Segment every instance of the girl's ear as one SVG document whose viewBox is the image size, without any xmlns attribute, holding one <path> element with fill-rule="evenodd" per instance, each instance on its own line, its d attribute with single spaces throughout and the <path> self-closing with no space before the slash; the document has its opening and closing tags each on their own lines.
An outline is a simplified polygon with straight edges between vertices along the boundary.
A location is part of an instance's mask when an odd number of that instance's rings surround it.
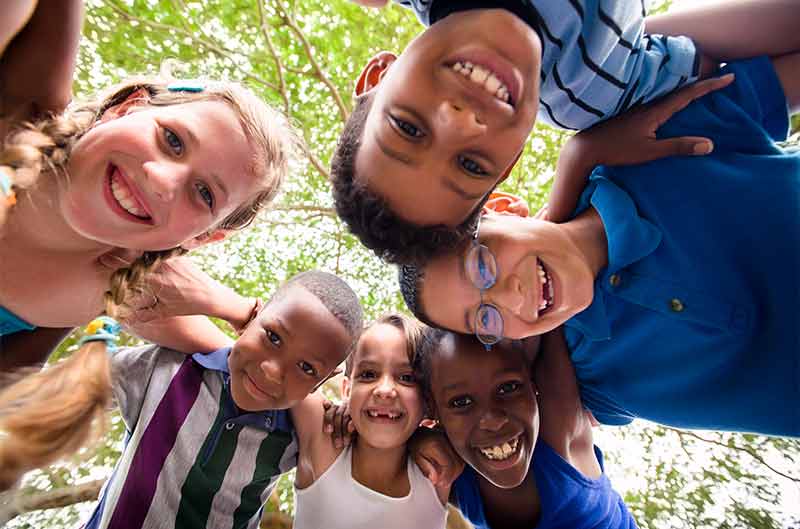
<svg viewBox="0 0 800 529">
<path fill-rule="evenodd" d="M 376 87 L 380 82 L 390 67 L 398 57 L 394 54 L 387 51 L 381 51 L 371 58 L 362 70 L 357 79 L 354 90 L 354 94 L 356 97 L 360 96 Z"/>
<path fill-rule="evenodd" d="M 126 115 L 132 107 L 141 106 L 148 104 L 150 100 L 150 95 L 146 88 L 139 88 L 133 92 L 123 101 L 105 110 L 100 119 L 101 123 Z"/>
<path fill-rule="evenodd" d="M 528 217 L 530 213 L 528 205 L 526 201 L 520 197 L 506 192 L 495 191 L 490 194 L 489 198 L 483 207 L 484 211 L 491 211 L 500 214 L 505 214 L 514 215 L 522 217 Z"/>
</svg>

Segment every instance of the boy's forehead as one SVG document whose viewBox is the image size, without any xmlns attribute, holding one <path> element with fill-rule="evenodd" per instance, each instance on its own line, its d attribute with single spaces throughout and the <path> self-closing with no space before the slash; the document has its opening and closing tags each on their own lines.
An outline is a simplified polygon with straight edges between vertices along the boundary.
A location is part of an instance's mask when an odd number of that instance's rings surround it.
<svg viewBox="0 0 800 529">
<path fill-rule="evenodd" d="M 301 338 L 310 339 L 327 339 L 336 338 L 347 341 L 351 340 L 350 334 L 346 329 L 343 323 L 332 313 L 318 297 L 300 285 L 290 285 L 284 293 L 278 299 L 265 307 L 264 311 L 270 316 L 278 320 L 286 329 L 288 333 Z"/>
</svg>

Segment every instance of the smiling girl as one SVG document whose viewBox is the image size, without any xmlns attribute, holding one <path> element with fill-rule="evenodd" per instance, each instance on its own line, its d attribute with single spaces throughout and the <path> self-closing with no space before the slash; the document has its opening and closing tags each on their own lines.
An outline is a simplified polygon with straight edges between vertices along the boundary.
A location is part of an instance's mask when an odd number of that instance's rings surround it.
<svg viewBox="0 0 800 529">
<path fill-rule="evenodd" d="M 477 529 L 516 528 L 628 529 L 636 527 L 635 521 L 604 472 L 602 452 L 592 443 L 592 417 L 582 406 L 573 369 L 557 334 L 527 339 L 523 342 L 503 341 L 489 351 L 474 337 L 428 328 L 416 357 L 415 370 L 427 399 L 450 444 L 467 466 L 452 488 L 451 500 Z M 443 443 L 443 438 L 431 436 L 427 442 Z"/>
<path fill-rule="evenodd" d="M 423 418 L 422 398 L 412 370 L 413 355 L 422 329 L 417 322 L 401 315 L 389 315 L 380 319 L 364 332 L 347 361 L 342 391 L 343 398 L 349 401 L 349 413 L 359 437 L 346 448 L 335 448 L 329 435 L 323 431 L 321 397 L 306 399 L 291 410 L 300 443 L 300 453 L 295 481 L 296 507 L 295 527 L 299 529 L 324 527 L 331 528 L 404 528 L 409 527 L 444 528 L 446 515 L 445 505 L 450 487 L 435 487 L 408 456 L 407 443 Z"/>
</svg>

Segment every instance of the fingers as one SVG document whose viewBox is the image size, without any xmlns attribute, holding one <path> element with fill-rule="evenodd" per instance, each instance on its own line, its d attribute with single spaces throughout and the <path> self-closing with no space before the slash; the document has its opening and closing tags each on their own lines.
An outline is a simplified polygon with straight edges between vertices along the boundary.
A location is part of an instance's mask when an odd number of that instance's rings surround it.
<svg viewBox="0 0 800 529">
<path fill-rule="evenodd" d="M 335 412 L 336 407 L 328 399 L 323 402 L 323 407 L 325 411 L 323 417 L 323 432 L 331 434 L 334 430 L 333 423 Z"/>
<path fill-rule="evenodd" d="M 713 142 L 709 139 L 701 137 L 697 137 L 685 136 L 686 137 L 670 138 L 656 141 L 650 153 L 653 159 L 657 159 L 672 156 L 700 156 L 710 154 L 713 150 Z"/>
<path fill-rule="evenodd" d="M 708 94 L 729 85 L 734 79 L 734 74 L 730 73 L 723 76 L 699 81 L 668 96 L 662 102 L 656 103 L 653 109 L 657 115 L 657 125 L 660 126 L 676 113 L 688 106 L 691 102 Z"/>
<path fill-rule="evenodd" d="M 435 486 L 439 483 L 439 474 L 435 465 L 430 461 L 420 454 L 415 454 L 415 461 L 417 465 L 420 469 L 425 477 Z"/>
</svg>

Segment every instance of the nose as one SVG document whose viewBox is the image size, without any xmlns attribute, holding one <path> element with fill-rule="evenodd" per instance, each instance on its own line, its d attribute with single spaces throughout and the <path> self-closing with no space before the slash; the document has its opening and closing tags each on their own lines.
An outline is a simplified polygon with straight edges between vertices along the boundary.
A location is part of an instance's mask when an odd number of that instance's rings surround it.
<svg viewBox="0 0 800 529">
<path fill-rule="evenodd" d="M 525 299 L 522 283 L 516 275 L 511 274 L 503 280 L 494 285 L 488 292 L 487 298 L 493 303 L 500 307 L 515 315 L 520 315 Z"/>
<path fill-rule="evenodd" d="M 283 380 L 283 370 L 280 362 L 273 360 L 263 360 L 260 365 L 262 371 L 268 381 L 273 384 L 280 384 Z"/>
<path fill-rule="evenodd" d="M 501 410 L 490 409 L 480 418 L 479 427 L 484 430 L 491 431 L 498 431 L 503 428 L 508 421 L 507 415 Z"/>
<path fill-rule="evenodd" d="M 470 105 L 462 101 L 451 99 L 446 99 L 439 105 L 437 118 L 438 130 L 438 134 L 446 140 L 470 139 L 480 136 L 486 132 L 486 125 L 473 110 Z"/>
<path fill-rule="evenodd" d="M 182 171 L 180 167 L 175 164 L 162 161 L 147 161 L 143 166 L 146 179 L 149 188 L 151 192 L 163 201 L 168 202 L 174 199 L 181 180 Z"/>
<path fill-rule="evenodd" d="M 397 395 L 396 389 L 393 378 L 390 376 L 382 376 L 374 390 L 375 396 L 380 398 L 391 399 L 396 397 Z"/>
</svg>

